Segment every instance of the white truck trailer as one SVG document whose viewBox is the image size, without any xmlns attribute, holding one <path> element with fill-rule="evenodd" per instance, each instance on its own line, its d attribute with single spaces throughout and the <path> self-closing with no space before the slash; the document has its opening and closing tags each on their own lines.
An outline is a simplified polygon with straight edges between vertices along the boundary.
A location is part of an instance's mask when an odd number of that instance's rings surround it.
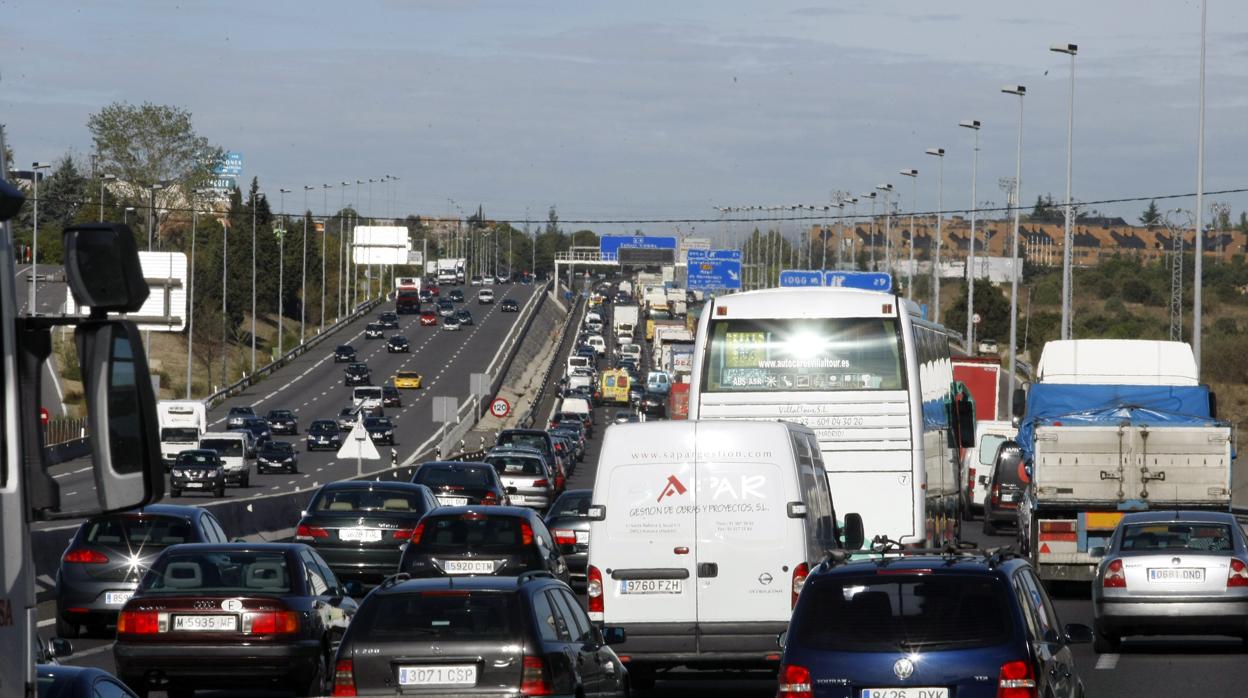
<svg viewBox="0 0 1248 698">
<path fill-rule="evenodd" d="M 162 400 L 157 403 L 157 414 L 160 430 L 160 447 L 162 460 L 167 468 L 172 465 L 180 451 L 198 448 L 198 444 L 207 427 L 205 403 L 198 400 Z"/>
</svg>

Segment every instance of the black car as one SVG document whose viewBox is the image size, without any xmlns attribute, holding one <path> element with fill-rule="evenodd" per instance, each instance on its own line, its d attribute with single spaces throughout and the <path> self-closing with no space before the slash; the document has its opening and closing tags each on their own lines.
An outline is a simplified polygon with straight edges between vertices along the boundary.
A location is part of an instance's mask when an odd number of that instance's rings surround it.
<svg viewBox="0 0 1248 698">
<path fill-rule="evenodd" d="M 296 540 L 306 543 L 317 550 L 341 579 L 355 579 L 367 584 L 375 584 L 398 569 L 402 546 L 407 543 L 420 518 L 440 505 L 427 487 L 404 482 L 388 481 L 356 481 L 344 480 L 326 484 L 319 489 L 304 512 L 296 530 Z"/>
<path fill-rule="evenodd" d="M 430 461 L 422 464 L 414 471 L 411 482 L 428 486 L 442 504 L 448 506 L 479 505 L 508 505 L 508 494 L 497 473 L 492 466 L 480 462 Z"/>
<path fill-rule="evenodd" d="M 251 433 L 257 446 L 259 446 L 271 439 L 272 433 L 269 423 L 264 418 L 256 417 L 253 417 L 245 419 L 241 428 Z"/>
<path fill-rule="evenodd" d="M 394 423 L 389 417 L 381 416 L 370 416 L 364 418 L 363 423 L 370 439 L 375 443 L 385 443 L 389 445 L 395 445 L 394 431 L 395 427 Z"/>
<path fill-rule="evenodd" d="M 997 450 L 988 490 L 984 505 L 983 531 L 985 535 L 996 535 L 999 526 L 1006 525 L 1012 528 L 1017 525 L 1019 504 L 1023 498 L 1026 485 L 1022 472 L 1024 458 L 1022 448 L 1016 441 L 1008 440 L 1001 443 Z"/>
<path fill-rule="evenodd" d="M 506 506 L 500 507 L 467 506 L 463 507 L 442 507 L 425 516 L 415 530 L 399 562 L 399 571 L 414 577 L 475 575 L 513 576 L 530 571 L 544 571 L 569 582 L 568 569 L 551 534 L 536 511 L 528 508 Z"/>
<path fill-rule="evenodd" d="M 249 406 L 232 406 L 227 413 L 227 429 L 234 429 L 243 427 L 244 421 L 248 418 L 256 416 L 254 409 Z"/>
<path fill-rule="evenodd" d="M 435 296 L 432 291 L 427 288 L 423 288 L 419 293 L 419 298 L 422 303 L 428 303 L 432 302 Z"/>
<path fill-rule="evenodd" d="M 299 432 L 297 416 L 291 410 L 281 409 L 275 409 L 269 411 L 266 416 L 272 434 L 291 435 L 297 435 Z"/>
<path fill-rule="evenodd" d="M 91 667 L 51 664 L 41 664 L 36 667 L 36 689 L 38 698 L 135 698 L 136 694 L 115 677 L 101 669 Z"/>
<path fill-rule="evenodd" d="M 509 578 L 480 577 L 471 579 L 410 579 L 397 574 L 367 596 L 342 642 L 335 665 L 335 695 L 408 695 L 439 696 L 464 693 L 509 696 L 592 696 L 618 698 L 628 695 L 628 672 L 608 643 L 626 642 L 626 634 L 617 628 L 600 629 L 591 623 L 568 586 L 541 573 Z"/>
<path fill-rule="evenodd" d="M 638 410 L 648 417 L 657 417 L 662 418 L 666 417 L 667 405 L 667 396 L 661 393 L 646 391 L 642 395 L 638 405 Z"/>
<path fill-rule="evenodd" d="M 395 353 L 397 352 L 410 353 L 410 344 L 408 339 L 402 335 L 394 335 L 387 340 L 386 347 L 388 353 Z"/>
<path fill-rule="evenodd" d="M 383 403 L 383 408 L 401 408 L 402 404 L 401 393 L 395 386 L 391 385 L 382 385 Z"/>
<path fill-rule="evenodd" d="M 365 339 L 380 339 L 384 337 L 386 327 L 379 322 L 372 322 L 367 324 L 364 333 Z"/>
<path fill-rule="evenodd" d="M 455 316 L 461 325 L 474 325 L 473 317 L 470 311 L 466 308 L 457 309 Z"/>
<path fill-rule="evenodd" d="M 334 363 L 351 362 L 356 360 L 356 350 L 350 345 L 339 345 L 334 352 Z"/>
<path fill-rule="evenodd" d="M 583 586 L 586 582 L 590 522 L 588 511 L 592 498 L 592 489 L 566 490 L 552 505 L 546 514 L 545 523 L 552 534 L 568 566 L 573 584 Z"/>
<path fill-rule="evenodd" d="M 286 473 L 294 474 L 298 472 L 298 461 L 297 454 L 292 443 L 284 441 L 275 441 L 269 440 L 259 450 L 257 456 L 257 473 L 265 474 L 273 470 L 279 470 Z"/>
<path fill-rule="evenodd" d="M 436 309 L 440 317 L 454 317 L 456 313 L 456 307 L 450 302 L 445 300 L 439 302 Z"/>
<path fill-rule="evenodd" d="M 356 362 L 348 365 L 344 371 L 344 385 L 348 386 L 365 385 L 371 384 L 371 372 L 367 364 Z"/>
<path fill-rule="evenodd" d="M 176 544 L 197 542 L 224 543 L 229 539 L 212 512 L 199 507 L 158 504 L 131 511 L 94 516 L 81 524 L 66 548 L 55 578 L 56 632 L 60 638 L 77 638 L 82 625 L 96 633 L 115 620 L 118 612 L 137 586 L 143 573 L 165 547 Z"/>
<path fill-rule="evenodd" d="M 501 301 L 500 306 L 500 312 L 507 313 L 514 313 L 519 312 L 519 303 L 514 299 L 506 298 Z"/>
<path fill-rule="evenodd" d="M 465 297 L 463 291 L 460 289 L 453 289 L 448 292 L 447 299 L 452 302 L 456 302 L 461 303 L 465 301 Z"/>
<path fill-rule="evenodd" d="M 397 314 L 390 311 L 379 313 L 378 317 L 378 321 L 385 329 L 397 329 L 399 326 L 399 319 Z"/>
<path fill-rule="evenodd" d="M 188 449 L 178 454 L 170 471 L 170 497 L 179 497 L 186 491 L 200 492 L 220 498 L 225 496 L 226 477 L 223 463 L 216 451 L 204 449 Z"/>
<path fill-rule="evenodd" d="M 298 696 L 324 695 L 329 687 L 332 648 L 344 633 L 358 606 L 315 550 L 300 543 L 185 544 L 165 550 L 145 575 L 139 589 L 120 612 L 113 654 L 118 675 L 137 693 L 146 694 L 148 690 L 165 690 L 171 695 L 189 695 L 197 689 L 241 689 L 274 688 L 293 689 Z"/>
<path fill-rule="evenodd" d="M 322 449 L 337 451 L 341 446 L 342 435 L 335 420 L 319 419 L 312 422 L 307 433 L 305 449 L 309 452 Z"/>
</svg>

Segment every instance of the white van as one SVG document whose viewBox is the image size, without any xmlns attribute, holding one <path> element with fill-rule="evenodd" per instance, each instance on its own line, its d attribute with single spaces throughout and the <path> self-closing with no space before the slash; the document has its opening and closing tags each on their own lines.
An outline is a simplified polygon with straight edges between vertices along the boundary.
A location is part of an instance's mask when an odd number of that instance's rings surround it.
<svg viewBox="0 0 1248 698">
<path fill-rule="evenodd" d="M 585 343 L 594 349 L 599 356 L 602 356 L 606 351 L 606 344 L 604 339 L 599 335 L 592 335 L 586 338 Z"/>
<path fill-rule="evenodd" d="M 641 345 L 629 343 L 618 347 L 617 352 L 623 357 L 631 358 L 640 365 L 642 352 Z"/>
<path fill-rule="evenodd" d="M 383 396 L 381 387 L 369 385 L 367 386 L 357 386 L 353 388 L 352 398 L 353 400 L 353 406 L 362 408 L 371 411 L 380 410 L 383 406 Z"/>
<path fill-rule="evenodd" d="M 571 376 L 577 368 L 595 369 L 587 357 L 578 355 L 570 355 L 566 362 L 565 377 Z"/>
<path fill-rule="evenodd" d="M 559 412 L 568 412 L 582 415 L 585 420 L 592 422 L 593 408 L 589 400 L 584 398 L 572 397 L 566 397 L 561 400 L 560 408 Z"/>
<path fill-rule="evenodd" d="M 250 459 L 248 455 L 248 435 L 234 431 L 205 433 L 199 441 L 198 448 L 216 451 L 223 463 L 227 484 L 236 484 L 242 487 L 249 487 L 250 465 Z"/>
<path fill-rule="evenodd" d="M 656 669 L 680 666 L 711 669 L 776 666 L 778 659 L 777 635 L 785 630 L 794 604 L 810 569 L 841 543 L 816 434 L 810 428 L 787 422 L 716 420 L 613 424 L 606 430 L 589 509 L 588 607 L 592 620 L 626 629 L 627 639 L 616 651 L 628 655 L 634 688 L 649 685 Z M 861 543 L 861 518 L 847 515 L 847 544 L 856 549 Z"/>
<path fill-rule="evenodd" d="M 976 423 L 976 440 L 974 449 L 966 449 L 961 464 L 961 474 L 962 482 L 966 483 L 966 491 L 963 500 L 964 509 L 963 514 L 966 519 L 973 519 L 976 514 L 982 514 L 986 498 L 990 488 L 997 449 L 1004 441 L 1016 438 L 1018 429 L 1009 421 L 995 421 L 981 420 Z"/>
</svg>

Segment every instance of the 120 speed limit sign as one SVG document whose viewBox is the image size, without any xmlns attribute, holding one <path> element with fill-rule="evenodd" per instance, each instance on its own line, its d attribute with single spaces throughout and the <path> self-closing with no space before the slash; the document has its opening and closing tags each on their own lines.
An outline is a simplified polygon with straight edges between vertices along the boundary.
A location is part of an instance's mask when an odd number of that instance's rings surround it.
<svg viewBox="0 0 1248 698">
<path fill-rule="evenodd" d="M 490 409 L 492 415 L 498 418 L 504 418 L 510 413 L 511 405 L 506 399 L 499 397 L 494 400 L 491 404 Z"/>
</svg>

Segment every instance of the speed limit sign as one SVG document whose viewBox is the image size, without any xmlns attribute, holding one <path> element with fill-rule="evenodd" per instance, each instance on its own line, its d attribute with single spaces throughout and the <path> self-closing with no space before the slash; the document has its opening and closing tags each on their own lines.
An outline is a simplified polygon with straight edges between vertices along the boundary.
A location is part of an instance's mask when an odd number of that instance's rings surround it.
<svg viewBox="0 0 1248 698">
<path fill-rule="evenodd" d="M 499 397 L 494 400 L 491 404 L 490 409 L 492 415 L 498 418 L 504 418 L 510 413 L 511 405 L 506 399 Z"/>
<path fill-rule="evenodd" d="M 973 324 L 980 324 L 981 320 L 981 315 L 978 313 L 974 313 L 972 317 L 972 320 Z"/>
</svg>

